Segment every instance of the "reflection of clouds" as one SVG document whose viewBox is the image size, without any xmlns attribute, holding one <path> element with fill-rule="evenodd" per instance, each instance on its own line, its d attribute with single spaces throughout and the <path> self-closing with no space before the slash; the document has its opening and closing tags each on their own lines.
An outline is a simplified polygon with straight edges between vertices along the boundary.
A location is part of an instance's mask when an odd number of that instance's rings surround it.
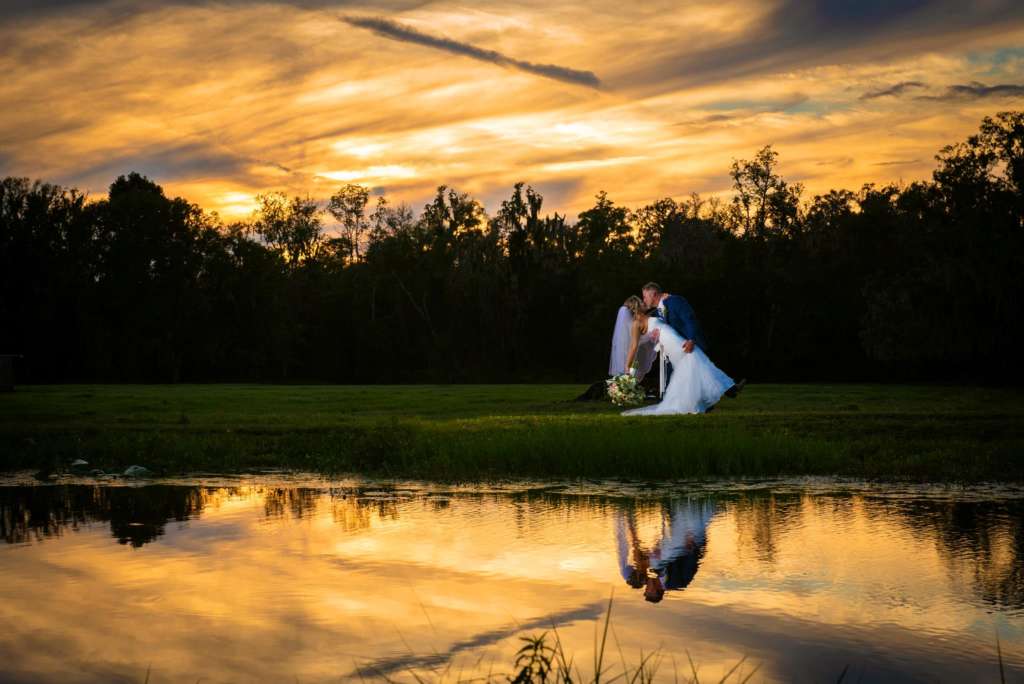
<svg viewBox="0 0 1024 684">
<path fill-rule="evenodd" d="M 446 648 L 453 653 L 502 641 L 502 666 L 515 646 L 516 625 L 588 618 L 604 587 L 572 588 L 550 595 L 559 577 L 526 556 L 506 553 L 507 526 L 496 515 L 497 497 L 485 497 L 468 507 L 456 504 L 455 519 L 432 525 L 435 509 L 431 500 L 388 500 L 383 491 L 367 497 L 352 491 L 334 493 L 254 488 L 220 493 L 221 505 L 206 508 L 186 529 L 174 529 L 169 543 L 148 544 L 129 557 L 98 528 L 84 525 L 71 546 L 57 547 L 51 543 L 19 548 L 19 578 L 0 588 L 0 610 L 5 624 L 18 625 L 17 633 L 0 634 L 0 657 L 24 671 L 77 681 L 134 677 L 152 663 L 154 680 L 183 678 L 326 679 L 350 670 L 355 659 L 362 661 L 408 652 L 406 641 L 422 654 Z M 51 649 L 23 650 L 38 636 L 63 644 L 58 658 Z M 247 532 L 243 535 L 203 534 L 203 528 L 224 529 L 234 526 Z M 422 599 L 423 608 L 409 609 L 414 595 Z M 336 521 L 359 519 L 354 530 Z M 160 630 L 139 630 L 139 625 L 158 625 Z M 374 527 L 373 535 L 366 534 L 365 521 Z M 482 509 L 487 520 L 474 522 Z M 96 614 L 96 605 L 109 607 Z"/>
<path fill-rule="evenodd" d="M 152 3 L 51 1 L 10 6 L 17 18 L 0 29 L 1 98 L 16 105 L 0 113 L 0 173 L 36 176 L 102 193 L 118 172 L 147 172 L 174 193 L 231 218 L 247 215 L 253 203 L 240 198 L 273 189 L 325 198 L 343 181 L 386 186 L 394 200 L 420 205 L 443 183 L 484 197 L 492 210 L 517 180 L 565 190 L 548 198 L 547 209 L 573 213 L 589 206 L 596 191 L 606 189 L 617 202 L 636 205 L 667 195 L 728 192 L 728 164 L 771 142 L 779 147 L 784 175 L 807 183 L 809 193 L 867 182 L 927 177 L 938 148 L 976 129 L 979 118 L 1019 97 L 1022 61 L 1006 49 L 1023 35 L 1024 8 L 1008 0 L 950 7 L 951 0 L 922 0 L 911 3 L 796 3 L 676 3 L 551 5 L 534 0 L 512 5 L 483 2 L 468 8 L 441 2 L 199 2 Z M 528 60 L 530 65 L 576 65 L 599 72 L 605 87 L 601 92 L 379 36 L 338 20 L 342 14 L 385 16 L 420 35 L 442 34 L 455 43 Z M 854 164 L 820 166 L 820 160 L 846 157 L 855 149 Z M 876 164 L 894 158 L 918 161 L 891 167 Z M 917 95 L 941 97 L 923 109 Z"/>
<path fill-rule="evenodd" d="M 754 681 L 789 682 L 838 680 L 845 666 L 852 681 L 982 681 L 995 665 L 995 646 L 991 634 L 946 639 L 942 632 L 881 622 L 873 626 L 870 637 L 859 631 L 857 626 L 829 620 L 827 615 L 792 615 L 778 609 L 768 610 L 747 606 L 740 600 L 729 604 L 694 601 L 688 590 L 686 601 L 660 605 L 657 610 L 642 612 L 644 637 L 623 645 L 627 654 L 660 643 L 665 651 L 675 653 L 680 663 L 686 663 L 688 652 L 700 668 L 700 680 L 716 681 L 744 655 L 748 658 L 747 672 L 758 663 L 760 667 Z M 1024 672 L 1024 654 L 1018 652 L 1010 657 L 1004 641 L 1004 659 L 1010 672 Z M 672 678 L 671 667 L 661 673 L 667 680 Z M 651 635 L 657 635 L 653 645 Z"/>
<path fill-rule="evenodd" d="M 446 664 L 462 652 L 477 650 L 533 630 L 547 631 L 553 628 L 564 627 L 566 623 L 595 620 L 601 616 L 606 607 L 606 603 L 598 601 L 582 607 L 542 616 L 526 622 L 483 632 L 450 645 L 444 652 L 425 655 L 412 654 L 366 661 L 357 663 L 356 675 L 387 676 L 399 671 L 433 668 Z"/>
<path fill-rule="evenodd" d="M 70 498 L 57 487 L 0 488 L 0 521 L 33 519 L 43 542 L 0 547 L 0 621 L 0 656 L 11 678 L 81 681 L 139 680 L 152 662 L 153 680 L 240 679 L 330 680 L 353 670 L 354 661 L 397 673 L 403 665 L 473 668 L 480 656 L 508 669 L 522 632 L 543 632 L 554 618 L 567 648 L 582 663 L 590 662 L 594 625 L 612 586 L 622 587 L 611 539 L 617 514 L 632 513 L 639 537 L 650 544 L 666 536 L 666 521 L 687 497 L 644 499 L 535 490 L 518 492 L 412 491 L 383 486 L 265 486 L 140 488 L 119 495 L 85 486 Z M 840 492 L 814 495 L 753 491 L 698 498 L 717 500 L 697 581 L 655 610 L 617 590 L 612 619 L 628 661 L 659 646 L 684 663 L 687 649 L 710 680 L 718 679 L 744 654 L 763 664 L 768 680 L 828 679 L 850 663 L 872 680 L 888 673 L 969 681 L 994 663 L 993 625 L 999 623 L 1006 661 L 1013 674 L 1024 668 L 1024 635 L 1014 623 L 1020 616 L 1021 502 L 913 502 Z M 128 510 L 159 527 L 154 511 L 163 511 L 162 534 L 134 550 L 111 537 L 107 522 L 116 510 L 125 524 L 136 520 Z M 124 497 L 147 494 L 154 503 Z M 27 526 L 18 540 L 33 538 Z M 74 524 L 79 531 L 56 536 Z"/>
</svg>

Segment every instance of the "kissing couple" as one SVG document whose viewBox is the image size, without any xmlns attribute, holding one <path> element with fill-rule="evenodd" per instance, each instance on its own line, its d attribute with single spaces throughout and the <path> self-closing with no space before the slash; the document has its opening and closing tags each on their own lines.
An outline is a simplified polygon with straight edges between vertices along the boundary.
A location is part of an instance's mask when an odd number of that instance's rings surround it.
<svg viewBox="0 0 1024 684">
<path fill-rule="evenodd" d="M 685 298 L 664 292 L 657 283 L 649 282 L 642 289 L 642 297 L 630 296 L 620 308 L 613 335 L 609 374 L 615 376 L 634 371 L 640 380 L 650 369 L 658 352 L 662 353 L 668 362 L 668 381 L 661 403 L 625 411 L 622 415 L 659 415 L 705 413 L 713 409 L 723 395 L 734 399 L 747 383 L 745 379 L 735 382 L 712 363 L 705 353 L 706 341 L 694 311 Z"/>
</svg>

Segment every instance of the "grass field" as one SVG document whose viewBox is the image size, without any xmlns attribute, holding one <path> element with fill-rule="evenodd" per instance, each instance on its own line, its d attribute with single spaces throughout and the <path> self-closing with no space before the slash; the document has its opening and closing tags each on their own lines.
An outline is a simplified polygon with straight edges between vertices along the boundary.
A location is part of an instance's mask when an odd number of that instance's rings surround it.
<svg viewBox="0 0 1024 684">
<path fill-rule="evenodd" d="M 78 457 L 106 470 L 141 463 L 158 473 L 225 472 L 268 467 L 457 480 L 518 476 L 655 478 L 824 474 L 858 477 L 903 477 L 937 481 L 1024 480 L 1024 393 L 1015 390 L 935 386 L 840 385 L 753 385 L 736 401 L 725 399 L 711 415 L 625 419 L 608 402 L 572 402 L 583 386 L 566 385 L 440 386 L 300 386 L 224 385 L 24 386 L 0 397 L 0 468 L 58 468 Z"/>
</svg>

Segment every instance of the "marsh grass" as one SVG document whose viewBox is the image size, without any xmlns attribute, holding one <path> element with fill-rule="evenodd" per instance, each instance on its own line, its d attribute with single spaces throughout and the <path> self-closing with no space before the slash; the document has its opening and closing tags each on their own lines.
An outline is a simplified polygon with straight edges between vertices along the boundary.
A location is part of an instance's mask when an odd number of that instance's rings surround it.
<svg viewBox="0 0 1024 684">
<path fill-rule="evenodd" d="M 735 401 L 724 400 L 715 412 L 704 416 L 622 417 L 608 402 L 571 402 L 583 387 L 551 385 L 467 386 L 310 386 L 178 385 L 170 386 L 30 386 L 0 397 L 0 468 L 59 468 L 78 457 L 111 471 L 138 462 L 160 473 L 285 468 L 320 472 L 467 480 L 514 476 L 670 478 L 796 475 L 839 475 L 857 477 L 905 477 L 936 480 L 1024 479 L 1024 395 L 1016 391 L 957 387 L 857 385 L 752 385 Z"/>
</svg>

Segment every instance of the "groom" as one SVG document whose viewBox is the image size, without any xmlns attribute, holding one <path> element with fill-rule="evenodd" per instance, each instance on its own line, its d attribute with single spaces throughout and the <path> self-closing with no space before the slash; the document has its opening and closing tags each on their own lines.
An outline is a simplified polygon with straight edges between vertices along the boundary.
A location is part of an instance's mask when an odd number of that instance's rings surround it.
<svg viewBox="0 0 1024 684">
<path fill-rule="evenodd" d="M 642 289 L 644 305 L 649 309 L 657 308 L 658 316 L 664 320 L 676 330 L 685 341 L 683 348 L 685 353 L 692 353 L 695 346 L 706 352 L 707 348 L 707 342 L 693 309 L 686 299 L 681 296 L 667 293 L 655 282 L 648 282 Z M 726 391 L 725 395 L 731 398 L 735 398 L 746 384 L 746 380 L 742 379 Z"/>
<path fill-rule="evenodd" d="M 657 308 L 659 316 L 675 329 L 686 342 L 683 349 L 687 353 L 692 353 L 695 345 L 707 352 L 706 340 L 701 329 L 692 306 L 682 296 L 665 293 L 657 283 L 649 282 L 642 289 L 644 305 L 649 309 Z"/>
</svg>

